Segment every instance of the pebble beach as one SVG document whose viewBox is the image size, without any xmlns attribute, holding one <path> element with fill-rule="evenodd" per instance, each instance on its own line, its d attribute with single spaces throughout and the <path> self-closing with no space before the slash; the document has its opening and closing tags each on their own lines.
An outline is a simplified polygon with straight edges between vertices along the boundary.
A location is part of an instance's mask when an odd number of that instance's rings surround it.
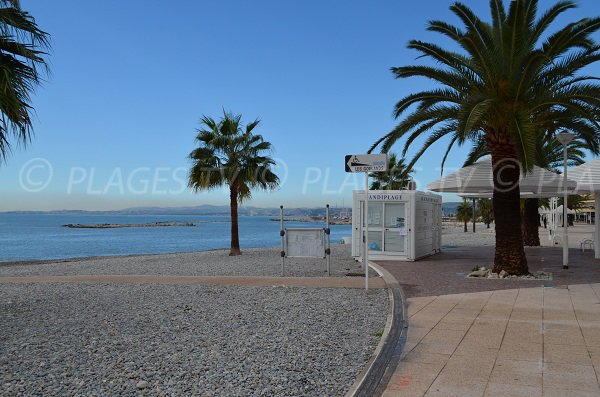
<svg viewBox="0 0 600 397">
<path fill-rule="evenodd" d="M 386 322 L 388 295 L 386 289 L 373 289 L 366 293 L 363 289 L 194 285 L 76 284 L 0 284 L 0 396 L 343 396 L 364 368 L 380 339 Z M 0 276 L 82 274 L 225 275 L 248 276 L 279 275 L 281 268 L 277 249 L 243 250 L 243 256 L 229 257 L 226 251 L 211 251 L 194 253 L 82 259 L 53 263 L 0 265 Z M 323 276 L 325 260 L 290 259 L 286 266 L 290 276 Z M 331 269 L 333 277 L 360 270 L 360 265 L 349 258 L 349 246 L 335 246 Z"/>
</svg>

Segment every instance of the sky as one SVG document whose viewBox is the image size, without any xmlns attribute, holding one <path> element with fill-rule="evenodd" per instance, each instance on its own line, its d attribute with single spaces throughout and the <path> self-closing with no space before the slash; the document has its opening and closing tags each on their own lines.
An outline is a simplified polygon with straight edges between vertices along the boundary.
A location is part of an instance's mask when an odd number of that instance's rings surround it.
<svg viewBox="0 0 600 397">
<path fill-rule="evenodd" d="M 52 36 L 51 75 L 32 97 L 35 136 L 27 146 L 14 145 L 6 163 L 0 164 L 0 211 L 77 209 L 90 210 L 110 210 L 141 206 L 177 207 L 206 204 L 221 205 L 229 203 L 227 188 L 193 194 L 187 187 L 188 155 L 196 146 L 194 139 L 202 115 L 219 118 L 224 110 L 242 114 L 244 123 L 262 119 L 255 131 L 271 142 L 281 185 L 275 192 L 255 192 L 246 205 L 261 207 L 314 207 L 351 205 L 352 190 L 364 188 L 364 175 L 344 172 L 344 155 L 366 153 L 373 142 L 396 126 L 391 110 L 401 97 L 432 85 L 421 78 L 395 80 L 390 67 L 422 63 L 417 53 L 405 48 L 411 38 L 444 43 L 438 34 L 426 31 L 427 20 L 438 19 L 460 24 L 448 9 L 452 0 L 390 1 L 261 1 L 202 1 L 108 0 L 103 2 L 22 0 L 21 7 L 31 13 L 40 27 Z M 442 141 L 431 147 L 416 165 L 415 181 L 420 189 L 441 176 L 440 159 L 448 141 Z M 553 25 L 560 28 L 567 21 L 598 14 L 597 0 L 580 0 L 578 9 L 570 11 Z M 446 162 L 445 174 L 461 167 L 469 147 L 454 149 Z M 489 19 L 488 0 L 462 0 L 485 19 Z M 408 157 L 420 147 L 422 139 L 412 144 Z M 545 10 L 552 1 L 542 0 L 539 7 Z M 455 195 L 444 195 L 444 201 L 456 201 Z M 599 76 L 600 63 L 590 73 Z M 392 151 L 401 151 L 401 141 Z"/>
</svg>

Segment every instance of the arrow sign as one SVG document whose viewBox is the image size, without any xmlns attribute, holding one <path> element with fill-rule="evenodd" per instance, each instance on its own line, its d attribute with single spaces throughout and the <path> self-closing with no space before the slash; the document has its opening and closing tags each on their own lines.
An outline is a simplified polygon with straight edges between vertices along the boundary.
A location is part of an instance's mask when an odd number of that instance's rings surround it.
<svg viewBox="0 0 600 397">
<path fill-rule="evenodd" d="M 378 172 L 387 171 L 388 167 L 387 154 L 364 154 L 360 155 L 345 155 L 345 172 Z"/>
</svg>

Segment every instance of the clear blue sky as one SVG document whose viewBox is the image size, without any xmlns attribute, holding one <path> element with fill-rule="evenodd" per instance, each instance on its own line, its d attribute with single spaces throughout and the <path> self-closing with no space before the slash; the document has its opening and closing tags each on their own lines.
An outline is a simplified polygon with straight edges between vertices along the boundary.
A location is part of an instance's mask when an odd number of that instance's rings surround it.
<svg viewBox="0 0 600 397">
<path fill-rule="evenodd" d="M 350 204 L 352 189 L 363 188 L 362 174 L 345 174 L 343 164 L 344 154 L 365 153 L 373 141 L 396 125 L 391 113 L 397 99 L 430 83 L 421 79 L 394 80 L 389 67 L 415 63 L 416 53 L 405 48 L 411 38 L 440 42 L 440 36 L 424 31 L 428 19 L 441 19 L 459 23 L 448 11 L 451 0 L 391 1 L 153 1 L 57 1 L 22 0 L 22 5 L 52 37 L 52 75 L 32 99 L 36 110 L 35 137 L 25 149 L 16 146 L 7 163 L 0 166 L 0 210 L 115 209 L 133 206 L 175 206 L 229 203 L 225 189 L 195 195 L 185 188 L 188 153 L 194 148 L 195 129 L 202 114 L 219 117 L 222 108 L 243 114 L 247 122 L 259 117 L 263 120 L 257 131 L 273 144 L 283 186 L 274 193 L 255 193 L 248 206 L 317 206 Z M 440 159 L 445 143 L 436 144 L 420 161 L 415 176 L 420 188 L 440 176 Z M 598 0 L 581 0 L 579 9 L 567 13 L 568 20 L 598 14 Z M 466 149 L 453 151 L 447 163 L 448 171 L 461 167 Z M 463 1 L 488 19 L 488 0 L 467 0 Z M 553 2 L 541 1 L 542 10 Z M 599 76 L 600 65 L 590 72 Z M 566 19 L 562 19 L 554 26 L 562 26 Z"/>
</svg>

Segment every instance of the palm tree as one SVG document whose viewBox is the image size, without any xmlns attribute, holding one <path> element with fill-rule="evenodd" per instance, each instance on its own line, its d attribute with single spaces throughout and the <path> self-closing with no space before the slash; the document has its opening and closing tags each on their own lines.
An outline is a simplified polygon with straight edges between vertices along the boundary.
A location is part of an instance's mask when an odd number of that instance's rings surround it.
<svg viewBox="0 0 600 397">
<path fill-rule="evenodd" d="M 453 145 L 483 140 L 491 153 L 494 185 L 493 204 L 496 222 L 495 272 L 506 271 L 511 274 L 526 274 L 528 270 L 521 233 L 515 233 L 521 226 L 519 182 L 520 171 L 529 172 L 535 163 L 536 144 L 544 129 L 540 122 L 571 130 L 591 147 L 598 147 L 600 108 L 600 87 L 593 76 L 581 75 L 581 70 L 600 59 L 600 48 L 591 37 L 600 27 L 600 18 L 586 18 L 568 24 L 555 32 L 548 32 L 549 27 L 560 14 L 576 6 L 573 1 L 559 1 L 537 17 L 538 0 L 513 0 L 506 10 L 503 0 L 490 0 L 491 22 L 484 21 L 462 3 L 456 3 L 449 8 L 465 25 L 459 28 L 442 21 L 430 21 L 427 29 L 445 35 L 458 45 L 459 51 L 447 50 L 436 44 L 415 40 L 410 41 L 408 47 L 437 62 L 435 66 L 421 65 L 391 68 L 398 79 L 417 76 L 430 78 L 440 85 L 436 88 L 407 95 L 396 104 L 395 117 L 400 118 L 406 111 L 411 110 L 394 129 L 373 144 L 371 151 L 380 145 L 383 152 L 387 152 L 399 139 L 406 137 L 402 156 L 419 136 L 429 134 L 409 165 L 410 168 L 431 145 L 443 138 L 449 139 L 448 149 L 442 159 L 442 165 Z"/>
<path fill-rule="evenodd" d="M 12 136 L 25 145 L 29 140 L 32 133 L 32 128 L 30 96 L 32 92 L 42 81 L 42 72 L 48 73 L 49 69 L 45 57 L 49 48 L 49 35 L 38 27 L 33 17 L 21 8 L 19 0 L 0 0 L 0 88 L 1 92 L 0 103 L 0 163 L 5 160 L 10 148 L 9 136 Z"/>
<path fill-rule="evenodd" d="M 478 215 L 486 225 L 489 230 L 491 224 L 494 220 L 493 206 L 492 199 L 485 198 L 478 199 L 477 210 Z"/>
<path fill-rule="evenodd" d="M 241 124 L 241 115 L 235 115 L 224 111 L 223 117 L 218 121 L 204 115 L 201 121 L 201 128 L 197 130 L 196 140 L 200 146 L 191 152 L 189 156 L 193 163 L 188 177 L 188 186 L 195 191 L 213 189 L 225 184 L 229 186 L 231 215 L 231 241 L 230 256 L 241 255 L 239 242 L 238 227 L 238 203 L 250 198 L 252 189 L 274 190 L 279 184 L 279 179 L 270 168 L 275 164 L 274 160 L 264 153 L 271 151 L 272 145 L 261 136 L 251 133 L 259 123 L 259 119 L 246 125 L 244 130 Z"/>
<path fill-rule="evenodd" d="M 471 205 L 468 204 L 466 200 L 463 200 L 463 202 L 457 206 L 457 208 L 456 219 L 461 222 L 464 222 L 464 230 L 465 234 L 468 231 L 467 224 L 472 218 L 472 209 Z"/>
<path fill-rule="evenodd" d="M 384 172 L 376 172 L 369 175 L 374 179 L 370 187 L 371 190 L 400 190 L 406 187 L 411 178 L 410 175 L 413 171 L 411 168 L 407 168 L 403 158 L 398 160 L 396 153 L 390 153 L 388 157 L 388 170 Z"/>
</svg>

